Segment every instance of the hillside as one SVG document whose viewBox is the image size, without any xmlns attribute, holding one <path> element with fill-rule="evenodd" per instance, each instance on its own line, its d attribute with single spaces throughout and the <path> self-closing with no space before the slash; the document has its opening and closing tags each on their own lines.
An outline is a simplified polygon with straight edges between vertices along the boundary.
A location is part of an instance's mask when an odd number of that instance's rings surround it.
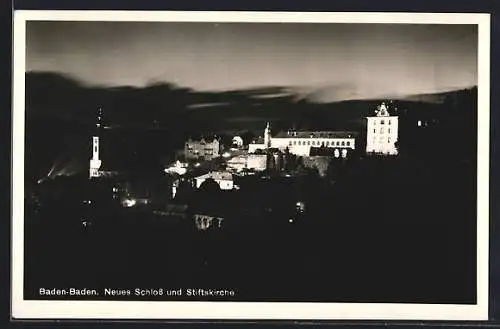
<svg viewBox="0 0 500 329">
<path fill-rule="evenodd" d="M 261 134 L 266 121 L 272 122 L 274 132 L 292 127 L 299 129 L 331 129 L 364 131 L 365 117 L 371 113 L 380 100 L 350 100 L 331 103 L 315 103 L 287 88 L 277 86 L 257 89 L 216 92 L 200 92 L 166 83 L 157 83 L 141 88 L 127 86 L 115 87 L 88 86 L 70 77 L 48 72 L 32 72 L 26 74 L 26 123 L 27 175 L 33 179 L 50 171 L 56 162 L 63 167 L 68 163 L 76 163 L 70 166 L 79 171 L 86 166 L 90 129 L 93 125 L 96 108 L 103 107 L 105 123 L 114 137 L 108 139 L 108 148 L 113 151 L 112 159 L 122 158 L 123 153 L 140 155 L 144 162 L 151 161 L 157 165 L 162 157 L 171 155 L 175 149 L 180 147 L 187 136 L 206 133 L 233 134 L 251 131 L 255 134 Z M 398 98 L 393 105 L 397 107 L 400 115 L 411 117 L 454 118 L 462 123 L 476 121 L 468 119 L 471 112 L 469 105 L 462 109 L 460 104 L 474 104 L 476 89 L 428 95 L 413 95 Z"/>
</svg>

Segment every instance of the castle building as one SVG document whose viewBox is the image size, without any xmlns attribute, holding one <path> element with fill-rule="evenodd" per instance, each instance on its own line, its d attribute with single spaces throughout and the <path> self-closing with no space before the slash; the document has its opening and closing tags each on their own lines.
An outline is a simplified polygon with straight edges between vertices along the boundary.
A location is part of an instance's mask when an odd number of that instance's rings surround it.
<svg viewBox="0 0 500 329">
<path fill-rule="evenodd" d="M 348 131 L 293 131 L 279 132 L 274 138 L 271 134 L 270 124 L 268 122 L 264 132 L 264 137 L 257 140 L 249 145 L 248 153 L 254 153 L 259 149 L 263 151 L 272 148 L 278 149 L 282 151 L 286 149 L 292 154 L 299 156 L 309 156 L 312 147 L 323 147 L 335 149 L 341 154 L 347 154 L 355 149 L 356 139 L 357 133 Z"/>
<path fill-rule="evenodd" d="M 185 147 L 184 152 L 186 159 L 197 159 L 202 158 L 208 160 L 219 157 L 222 150 L 222 145 L 218 139 L 214 137 L 211 141 L 204 138 L 200 140 L 194 140 L 190 139 L 185 143 Z"/>
<path fill-rule="evenodd" d="M 398 116 L 390 115 L 388 106 L 384 103 L 383 103 L 377 107 L 374 116 L 367 117 L 367 133 L 366 152 L 370 153 L 390 155 L 398 155 L 397 143 L 398 139 Z"/>
<path fill-rule="evenodd" d="M 227 161 L 227 169 L 232 171 L 239 172 L 243 171 L 245 169 L 256 171 L 264 171 L 267 167 L 267 154 L 242 154 L 232 158 Z"/>
</svg>

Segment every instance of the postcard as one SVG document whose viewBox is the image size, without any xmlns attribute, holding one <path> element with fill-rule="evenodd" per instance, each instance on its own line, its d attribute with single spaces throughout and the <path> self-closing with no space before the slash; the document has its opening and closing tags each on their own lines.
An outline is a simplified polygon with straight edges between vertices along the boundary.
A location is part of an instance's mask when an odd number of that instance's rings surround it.
<svg viewBox="0 0 500 329">
<path fill-rule="evenodd" d="M 14 12 L 12 239 L 12 316 L 16 319 L 313 320 L 484 320 L 488 319 L 490 14 L 424 13 L 202 12 L 167 11 L 25 11 Z"/>
</svg>

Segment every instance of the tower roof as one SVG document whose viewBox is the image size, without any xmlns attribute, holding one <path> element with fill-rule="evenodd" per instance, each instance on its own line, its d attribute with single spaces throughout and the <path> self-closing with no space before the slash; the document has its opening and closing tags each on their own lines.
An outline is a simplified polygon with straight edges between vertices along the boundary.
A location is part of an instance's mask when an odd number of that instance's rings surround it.
<svg viewBox="0 0 500 329">
<path fill-rule="evenodd" d="M 375 115 L 378 117 L 387 117 L 391 116 L 390 112 L 389 111 L 389 107 L 387 103 L 386 102 L 382 102 L 380 105 L 379 104 L 375 110 Z"/>
</svg>

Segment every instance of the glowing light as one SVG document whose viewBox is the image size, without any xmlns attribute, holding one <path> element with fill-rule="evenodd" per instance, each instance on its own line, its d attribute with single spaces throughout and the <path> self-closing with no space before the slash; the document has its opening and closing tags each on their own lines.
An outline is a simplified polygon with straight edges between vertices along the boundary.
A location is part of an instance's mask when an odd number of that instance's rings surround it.
<svg viewBox="0 0 500 329">
<path fill-rule="evenodd" d="M 132 207 L 136 205 L 136 200 L 134 199 L 127 199 L 123 201 L 123 205 L 126 207 Z"/>
<path fill-rule="evenodd" d="M 118 188 L 117 187 L 113 187 L 113 192 L 117 192 L 118 190 Z"/>
<path fill-rule="evenodd" d="M 294 219 L 293 221 L 293 218 L 290 218 L 289 221 L 289 223 L 293 223 Z"/>
<path fill-rule="evenodd" d="M 196 164 L 195 162 L 195 167 L 199 167 L 201 165 L 198 161 Z"/>
<path fill-rule="evenodd" d="M 422 121 L 420 120 L 418 120 L 417 125 L 420 127 L 422 125 Z"/>
<path fill-rule="evenodd" d="M 223 153 L 223 157 L 226 158 L 228 158 L 232 155 L 228 152 L 224 152 L 226 153 Z"/>
</svg>

